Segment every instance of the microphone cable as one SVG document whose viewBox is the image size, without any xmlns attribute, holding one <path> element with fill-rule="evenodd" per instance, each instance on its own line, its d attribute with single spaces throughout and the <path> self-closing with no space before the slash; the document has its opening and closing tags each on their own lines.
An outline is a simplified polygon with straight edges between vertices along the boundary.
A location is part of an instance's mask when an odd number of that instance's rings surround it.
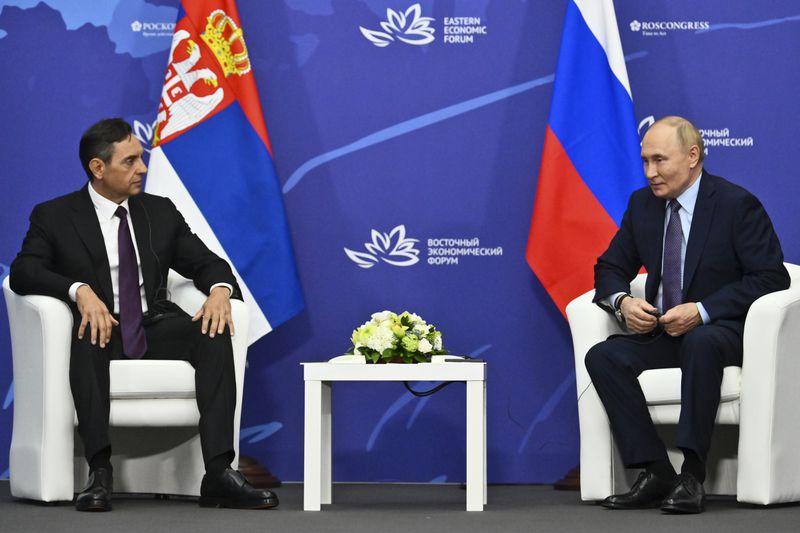
<svg viewBox="0 0 800 533">
<path fill-rule="evenodd" d="M 443 382 L 426 391 L 418 391 L 413 389 L 410 385 L 408 381 L 403 381 L 403 384 L 407 391 L 416 397 L 425 397 L 430 396 L 438 392 L 454 382 L 450 381 Z M 473 358 L 469 356 L 463 356 L 463 360 L 473 360 Z M 446 362 L 441 364 L 447 364 Z"/>
</svg>

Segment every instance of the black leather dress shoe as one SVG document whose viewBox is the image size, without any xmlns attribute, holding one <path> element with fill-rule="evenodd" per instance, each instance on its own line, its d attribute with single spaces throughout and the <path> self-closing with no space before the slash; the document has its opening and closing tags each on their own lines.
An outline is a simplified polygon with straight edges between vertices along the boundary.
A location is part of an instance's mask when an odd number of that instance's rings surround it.
<svg viewBox="0 0 800 533">
<path fill-rule="evenodd" d="M 201 507 L 222 507 L 244 509 L 257 509 L 274 508 L 279 504 L 277 495 L 269 490 L 254 488 L 239 471 L 228 468 L 219 476 L 213 479 L 206 473 L 201 484 L 201 495 L 199 501 Z"/>
<path fill-rule="evenodd" d="M 673 486 L 672 482 L 664 480 L 647 471 L 641 473 L 629 492 L 621 494 L 612 495 L 600 502 L 602 506 L 612 509 L 635 509 L 658 508 Z"/>
<path fill-rule="evenodd" d="M 681 473 L 678 478 L 672 490 L 663 501 L 661 505 L 661 510 L 667 513 L 680 514 L 689 514 L 700 513 L 705 510 L 705 492 L 703 486 L 692 474 L 686 473 Z"/>
<path fill-rule="evenodd" d="M 113 490 L 113 477 L 111 472 L 105 468 L 98 468 L 89 475 L 88 481 L 86 486 L 78 495 L 76 499 L 76 511 L 101 512 L 112 510 L 111 501 L 111 497 Z"/>
</svg>

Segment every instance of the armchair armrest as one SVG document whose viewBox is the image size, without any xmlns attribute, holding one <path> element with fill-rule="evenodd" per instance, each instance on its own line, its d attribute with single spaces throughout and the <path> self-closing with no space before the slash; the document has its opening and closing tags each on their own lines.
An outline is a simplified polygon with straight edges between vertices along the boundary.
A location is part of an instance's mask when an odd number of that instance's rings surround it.
<svg viewBox="0 0 800 533">
<path fill-rule="evenodd" d="M 612 314 L 602 309 L 591 301 L 594 297 L 594 289 L 578 297 L 568 304 L 566 311 L 573 342 L 575 361 L 576 382 L 578 395 L 589 385 L 590 380 L 584 364 L 584 359 L 589 349 L 596 344 L 607 339 L 610 335 L 624 333 L 621 327 Z"/>
<path fill-rule="evenodd" d="M 595 294 L 593 290 L 578 297 L 569 304 L 566 310 L 573 341 L 581 441 L 580 450 L 581 478 L 581 496 L 583 500 L 596 500 L 604 498 L 613 492 L 614 481 L 613 477 L 614 447 L 608 420 L 603 406 L 593 387 L 584 363 L 585 355 L 591 347 L 614 334 L 624 333 L 614 316 L 592 302 Z M 645 275 L 639 275 L 631 285 L 632 295 L 643 296 Z"/>
<path fill-rule="evenodd" d="M 612 469 L 613 443 L 606 414 L 601 402 L 594 389 L 584 363 L 585 356 L 590 348 L 613 334 L 623 332 L 615 318 L 592 302 L 594 291 L 590 291 L 571 301 L 566 310 L 573 341 L 581 441 L 580 452 L 581 476 L 581 496 L 583 500 L 592 500 L 601 499 L 611 494 L 613 488 Z"/>
<path fill-rule="evenodd" d="M 72 470 L 74 409 L 69 382 L 69 370 L 71 335 L 74 317 L 66 303 L 52 297 L 35 295 L 21 296 L 11 291 L 8 278 L 3 281 L 3 290 L 7 305 L 12 346 L 14 387 L 15 396 L 12 439 L 10 453 L 11 493 L 17 497 L 33 497 L 48 501 L 71 499 L 73 492 L 73 474 Z M 43 480 L 45 475 L 50 479 L 45 485 Z"/>
<path fill-rule="evenodd" d="M 792 285 L 789 289 L 765 295 L 752 304 L 747 315 L 744 332 L 744 345 L 740 400 L 740 420 L 739 457 L 748 459 L 739 461 L 737 497 L 739 501 L 761 504 L 800 500 L 800 491 L 792 480 L 800 479 L 800 465 L 795 456 L 796 447 L 800 439 L 800 420 L 796 412 L 800 397 L 797 379 L 800 374 L 800 359 L 797 352 L 800 345 L 800 266 L 786 264 L 792 278 Z"/>
</svg>

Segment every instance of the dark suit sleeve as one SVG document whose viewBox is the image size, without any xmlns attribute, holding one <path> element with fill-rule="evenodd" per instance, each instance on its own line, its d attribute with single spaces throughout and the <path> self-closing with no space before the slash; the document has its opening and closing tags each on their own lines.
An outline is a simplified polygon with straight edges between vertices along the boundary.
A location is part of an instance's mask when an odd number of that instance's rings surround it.
<svg viewBox="0 0 800 533">
<path fill-rule="evenodd" d="M 598 259 L 594 269 L 595 275 L 595 296 L 593 301 L 601 305 L 601 300 L 619 292 L 630 293 L 630 283 L 638 273 L 642 266 L 642 260 L 634 238 L 633 228 L 634 208 L 634 199 L 632 195 L 625 212 L 619 229 L 611 241 L 608 248 Z"/>
<path fill-rule="evenodd" d="M 197 235 L 193 233 L 183 217 L 171 201 L 167 200 L 169 207 L 175 218 L 176 228 L 173 255 L 172 268 L 185 277 L 192 280 L 197 288 L 206 294 L 210 292 L 211 286 L 218 283 L 227 283 L 233 287 L 233 298 L 242 299 L 241 292 L 235 277 L 229 264 L 210 250 Z"/>
<path fill-rule="evenodd" d="M 9 282 L 11 289 L 20 295 L 35 294 L 51 296 L 72 304 L 68 292 L 71 285 L 80 280 L 74 280 L 55 272 L 55 252 L 52 232 L 47 228 L 55 216 L 43 205 L 38 205 L 33 210 L 30 216 L 30 224 L 29 229 L 24 239 L 21 250 L 10 266 Z"/>
<path fill-rule="evenodd" d="M 734 218 L 732 233 L 734 249 L 742 274 L 738 280 L 725 285 L 701 300 L 712 321 L 723 319 L 741 319 L 755 300 L 768 293 L 789 288 L 790 278 L 783 264 L 783 254 L 778 238 L 768 215 L 757 198 L 749 194 L 733 209 L 742 215 Z"/>
</svg>

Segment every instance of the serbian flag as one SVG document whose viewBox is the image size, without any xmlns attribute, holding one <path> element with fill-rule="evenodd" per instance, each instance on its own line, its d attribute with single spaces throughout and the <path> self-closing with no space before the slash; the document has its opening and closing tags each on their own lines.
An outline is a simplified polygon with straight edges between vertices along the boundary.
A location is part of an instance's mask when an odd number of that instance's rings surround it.
<svg viewBox="0 0 800 533">
<path fill-rule="evenodd" d="M 593 267 L 597 258 L 606 248 L 619 226 L 631 193 L 646 184 L 640 158 L 640 148 L 633 109 L 631 93 L 612 0 L 568 0 L 548 122 L 526 253 L 527 262 L 563 314 L 570 301 L 593 287 Z"/>
<path fill-rule="evenodd" d="M 282 199 L 248 52 L 234 0 L 181 0 L 156 123 L 146 191 L 172 199 L 192 229 L 213 251 L 230 262 L 240 283 L 244 298 L 250 308 L 249 343 L 253 342 L 300 311 L 304 306 Z"/>
</svg>

